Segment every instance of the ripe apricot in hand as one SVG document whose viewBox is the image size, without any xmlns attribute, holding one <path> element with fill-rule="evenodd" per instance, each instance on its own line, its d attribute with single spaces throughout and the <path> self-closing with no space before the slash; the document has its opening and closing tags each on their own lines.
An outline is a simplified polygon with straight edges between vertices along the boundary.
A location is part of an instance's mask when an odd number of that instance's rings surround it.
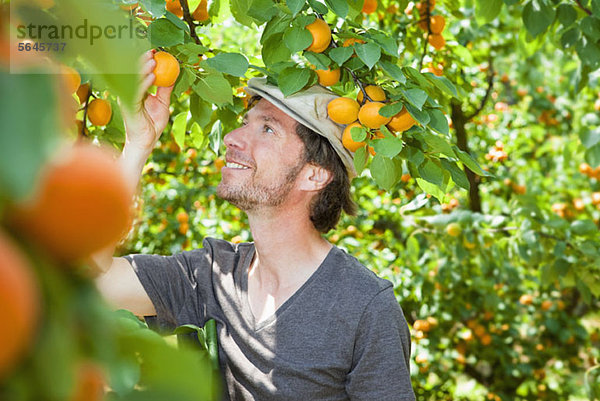
<svg viewBox="0 0 600 401">
<path fill-rule="evenodd" d="M 180 71 L 180 67 L 179 63 L 175 57 L 169 53 L 161 51 L 154 54 L 154 60 L 156 61 L 156 65 L 153 71 L 155 79 L 153 84 L 159 87 L 169 87 L 173 85 L 179 76 Z"/>
</svg>

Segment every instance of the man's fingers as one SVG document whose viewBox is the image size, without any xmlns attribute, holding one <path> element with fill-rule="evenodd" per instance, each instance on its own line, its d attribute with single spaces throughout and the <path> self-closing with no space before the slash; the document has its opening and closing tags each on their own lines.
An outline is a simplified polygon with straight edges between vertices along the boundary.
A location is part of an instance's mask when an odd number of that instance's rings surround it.
<svg viewBox="0 0 600 401">
<path fill-rule="evenodd" d="M 163 104 L 168 108 L 170 103 L 170 97 L 172 92 L 174 88 L 174 85 L 173 85 L 169 87 L 158 87 L 157 89 L 156 96 L 158 101 Z"/>
<path fill-rule="evenodd" d="M 152 58 L 150 58 L 143 63 L 140 70 L 140 74 L 142 75 L 146 75 L 153 71 L 156 65 L 156 61 Z"/>
</svg>

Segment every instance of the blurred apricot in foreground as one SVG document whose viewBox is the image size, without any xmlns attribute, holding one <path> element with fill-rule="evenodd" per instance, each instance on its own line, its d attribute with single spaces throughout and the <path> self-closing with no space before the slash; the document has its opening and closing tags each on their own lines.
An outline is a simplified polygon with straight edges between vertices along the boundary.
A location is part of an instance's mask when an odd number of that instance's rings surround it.
<svg viewBox="0 0 600 401">
<path fill-rule="evenodd" d="M 2 317 L 3 328 L 0 332 L 0 381 L 13 368 L 25 351 L 32 339 L 35 329 L 39 308 L 39 294 L 33 272 L 26 258 L 16 245 L 4 232 L 0 231 L 0 313 Z"/>
<path fill-rule="evenodd" d="M 33 199 L 17 206 L 10 220 L 16 228 L 50 253 L 62 261 L 78 261 L 105 247 L 118 241 L 125 232 L 129 224 L 132 192 L 129 188 L 120 166 L 109 151 L 87 143 L 82 143 L 61 149 L 59 158 L 43 167 L 39 187 Z"/>
</svg>

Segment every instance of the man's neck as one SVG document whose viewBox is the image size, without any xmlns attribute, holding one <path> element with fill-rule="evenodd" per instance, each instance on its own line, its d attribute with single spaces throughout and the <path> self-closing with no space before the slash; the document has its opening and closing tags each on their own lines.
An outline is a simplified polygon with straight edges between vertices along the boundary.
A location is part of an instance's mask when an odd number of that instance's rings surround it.
<svg viewBox="0 0 600 401">
<path fill-rule="evenodd" d="M 248 213 L 249 221 L 254 240 L 256 251 L 255 262 L 250 273 L 264 286 L 275 290 L 292 286 L 296 286 L 299 282 L 304 282 L 316 270 L 327 255 L 331 246 L 314 227 L 305 210 L 297 207 L 288 207 L 265 213 Z"/>
</svg>

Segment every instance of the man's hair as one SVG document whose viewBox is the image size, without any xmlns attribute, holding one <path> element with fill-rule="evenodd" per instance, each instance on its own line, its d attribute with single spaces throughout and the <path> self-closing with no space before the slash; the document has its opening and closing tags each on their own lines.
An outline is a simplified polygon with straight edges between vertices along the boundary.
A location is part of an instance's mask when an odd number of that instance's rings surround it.
<svg viewBox="0 0 600 401">
<path fill-rule="evenodd" d="M 342 210 L 349 215 L 355 215 L 357 207 L 352 198 L 350 187 L 350 180 L 345 165 L 329 141 L 324 137 L 300 123 L 296 124 L 296 132 L 304 144 L 304 157 L 307 163 L 315 164 L 329 171 L 332 175 L 332 179 L 312 200 L 310 206 L 310 219 L 314 226 L 319 232 L 326 233 L 331 229 L 335 228 L 340 219 Z"/>
<path fill-rule="evenodd" d="M 332 175 L 332 179 L 312 200 L 310 206 L 310 218 L 313 225 L 319 232 L 326 233 L 335 227 L 339 221 L 342 210 L 349 215 L 356 215 L 357 206 L 352 199 L 350 180 L 345 165 L 329 141 L 324 137 L 300 123 L 296 124 L 296 133 L 304 143 L 304 162 L 317 165 L 329 171 Z M 248 109 L 254 106 L 262 97 L 254 94 L 248 102 Z"/>
</svg>

